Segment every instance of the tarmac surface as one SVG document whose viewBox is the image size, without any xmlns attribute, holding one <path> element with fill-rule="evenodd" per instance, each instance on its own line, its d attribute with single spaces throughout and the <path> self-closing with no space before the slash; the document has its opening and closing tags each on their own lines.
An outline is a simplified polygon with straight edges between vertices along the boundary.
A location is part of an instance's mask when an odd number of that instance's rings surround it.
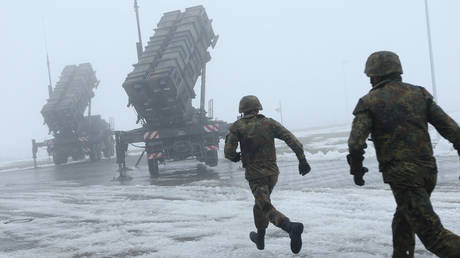
<svg viewBox="0 0 460 258">
<path fill-rule="evenodd" d="M 160 177 L 150 178 L 144 159 L 140 166 L 128 172 L 130 178 L 120 179 L 114 159 L 95 162 L 80 162 L 59 166 L 0 171 L 0 257 L 236 257 L 271 257 L 290 256 L 286 234 L 272 226 L 267 234 L 267 249 L 262 252 L 257 251 L 247 238 L 247 234 L 252 228 L 252 199 L 240 165 L 221 160 L 216 168 L 208 168 L 192 160 L 168 163 L 160 166 Z M 366 184 L 363 188 L 354 186 L 345 160 L 323 160 L 311 161 L 312 172 L 303 178 L 298 174 L 296 161 L 279 160 L 281 174 L 272 198 L 276 207 L 296 218 L 300 218 L 306 225 L 304 241 L 307 241 L 300 257 L 388 257 L 391 253 L 391 218 L 395 207 L 389 187 L 383 184 L 376 160 L 365 160 L 370 172 L 365 176 Z M 460 185 L 459 181 L 460 163 L 456 156 L 438 157 L 439 172 L 438 185 L 433 196 L 433 203 L 447 227 L 460 234 Z M 433 257 L 417 242 L 417 257 Z M 129 157 L 128 166 L 133 166 L 136 157 Z"/>
</svg>

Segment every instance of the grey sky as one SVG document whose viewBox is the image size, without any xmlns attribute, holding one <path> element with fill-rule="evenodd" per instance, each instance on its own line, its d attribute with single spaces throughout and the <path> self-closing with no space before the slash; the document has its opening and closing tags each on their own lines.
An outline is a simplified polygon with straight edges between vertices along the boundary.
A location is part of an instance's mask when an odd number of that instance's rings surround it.
<svg viewBox="0 0 460 258">
<path fill-rule="evenodd" d="M 292 129 L 347 122 L 353 119 L 350 114 L 359 97 L 369 90 L 368 78 L 363 74 L 364 61 L 370 53 L 377 50 L 392 50 L 399 54 L 403 64 L 405 81 L 424 86 L 431 91 L 431 86 L 423 0 L 374 0 L 269 1 L 165 0 L 139 0 L 144 46 L 164 12 L 200 4 L 204 5 L 220 38 L 208 67 L 208 86 L 207 97 L 215 99 L 215 116 L 232 122 L 237 114 L 237 103 L 243 95 L 254 94 L 260 97 L 266 115 L 279 119 L 275 109 L 282 100 L 285 124 Z M 47 80 L 42 21 L 44 17 L 47 33 L 53 84 L 57 79 L 64 65 L 91 62 L 101 83 L 94 98 L 93 113 L 102 114 L 103 118 L 114 117 L 117 129 L 137 129 L 134 109 L 126 107 L 127 97 L 121 85 L 136 59 L 135 43 L 137 39 L 132 0 L 99 0 L 61 1 L 42 0 L 38 1 L 3 1 L 0 16 L 2 39 L 0 43 L 2 84 L 1 89 L 0 116 L 2 120 L 0 129 L 2 144 L 0 160 L 31 157 L 30 138 L 44 140 L 49 132 L 40 113 L 47 97 Z M 460 0 L 430 0 L 433 41 L 440 106 L 449 112 L 458 110 L 459 85 L 455 77 L 460 70 Z"/>
</svg>

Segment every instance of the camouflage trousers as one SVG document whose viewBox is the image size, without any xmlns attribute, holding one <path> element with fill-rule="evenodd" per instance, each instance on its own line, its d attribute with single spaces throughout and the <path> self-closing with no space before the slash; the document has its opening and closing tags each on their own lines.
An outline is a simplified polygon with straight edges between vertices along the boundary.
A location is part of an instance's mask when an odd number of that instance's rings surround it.
<svg viewBox="0 0 460 258">
<path fill-rule="evenodd" d="M 436 173 L 425 179 L 425 187 L 413 187 L 401 186 L 394 184 L 390 184 L 394 196 L 397 204 L 397 208 L 392 222 L 393 238 L 393 258 L 414 257 L 415 239 L 415 233 L 427 249 L 438 256 L 451 258 L 456 257 L 460 257 L 460 237 L 445 229 L 441 223 L 440 219 L 434 211 L 430 200 L 430 196 L 436 184 Z"/>
<path fill-rule="evenodd" d="M 249 185 L 253 194 L 255 199 L 255 203 L 253 208 L 254 222 L 257 229 L 264 229 L 268 227 L 269 222 L 280 228 L 282 222 L 286 219 L 285 215 L 275 209 L 275 207 L 271 204 L 270 195 L 273 189 L 276 184 L 278 179 L 278 175 L 273 175 L 260 178 L 249 180 Z"/>
</svg>

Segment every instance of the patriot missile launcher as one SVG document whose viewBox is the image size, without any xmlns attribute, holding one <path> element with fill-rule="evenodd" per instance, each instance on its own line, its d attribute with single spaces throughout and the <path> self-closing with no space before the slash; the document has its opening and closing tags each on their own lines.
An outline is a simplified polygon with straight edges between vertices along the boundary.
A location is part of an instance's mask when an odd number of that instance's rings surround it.
<svg viewBox="0 0 460 258">
<path fill-rule="evenodd" d="M 211 59 L 208 47 L 215 47 L 218 37 L 213 30 L 211 20 L 202 6 L 189 7 L 183 11 L 175 11 L 164 13 L 146 47 L 143 51 L 139 29 L 139 40 L 137 44 L 138 60 L 122 85 L 128 96 L 128 106 L 133 106 L 137 113 L 137 122 L 143 127 L 129 131 L 116 131 L 116 147 L 117 161 L 121 172 L 126 171 L 125 159 L 129 144 L 140 142 L 145 143 L 142 155 L 147 154 L 149 172 L 153 176 L 157 176 L 159 172 L 158 164 L 170 160 L 183 160 L 189 158 L 194 158 L 210 166 L 216 166 L 218 162 L 219 139 L 226 135 L 228 124 L 208 117 L 204 109 L 206 73 L 206 65 Z M 197 80 L 201 75 L 201 104 L 199 109 L 192 106 L 192 99 L 196 97 L 194 89 Z M 135 2 L 136 15 L 138 19 L 137 3 Z"/>
<path fill-rule="evenodd" d="M 111 130 L 109 124 L 98 115 L 91 115 L 91 100 L 94 96 L 93 90 L 98 87 L 99 82 L 92 67 L 89 63 L 85 63 L 78 65 L 69 65 L 64 68 L 54 90 L 49 86 L 50 96 L 41 111 L 45 123 L 49 128 L 50 133 L 55 138 L 40 142 L 32 140 L 32 147 L 34 162 L 39 147 L 46 147 L 49 155 L 52 155 L 55 164 L 59 165 L 67 162 L 70 156 L 73 160 L 80 160 L 85 158 L 85 156 L 89 156 L 91 160 L 99 160 L 102 156 L 109 157 L 113 156 L 114 152 L 114 144 L 113 135 Z M 88 110 L 88 115 L 85 117 L 85 110 Z"/>
</svg>

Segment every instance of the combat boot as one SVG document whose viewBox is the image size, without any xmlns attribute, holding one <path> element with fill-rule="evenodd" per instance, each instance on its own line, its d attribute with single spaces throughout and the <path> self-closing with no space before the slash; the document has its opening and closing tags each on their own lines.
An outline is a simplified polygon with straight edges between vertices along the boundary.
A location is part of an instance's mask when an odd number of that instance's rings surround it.
<svg viewBox="0 0 460 258">
<path fill-rule="evenodd" d="M 264 249 L 264 242 L 265 232 L 266 232 L 265 228 L 261 229 L 257 229 L 257 233 L 255 232 L 250 232 L 250 234 L 249 236 L 252 242 L 254 242 L 256 245 L 257 249 L 262 250 Z"/>
<path fill-rule="evenodd" d="M 302 242 L 301 235 L 303 231 L 304 228 L 302 223 L 295 222 L 291 222 L 287 217 L 281 224 L 281 228 L 288 233 L 291 240 L 290 244 L 291 248 L 291 251 L 296 254 L 299 253 L 302 247 Z"/>
</svg>

